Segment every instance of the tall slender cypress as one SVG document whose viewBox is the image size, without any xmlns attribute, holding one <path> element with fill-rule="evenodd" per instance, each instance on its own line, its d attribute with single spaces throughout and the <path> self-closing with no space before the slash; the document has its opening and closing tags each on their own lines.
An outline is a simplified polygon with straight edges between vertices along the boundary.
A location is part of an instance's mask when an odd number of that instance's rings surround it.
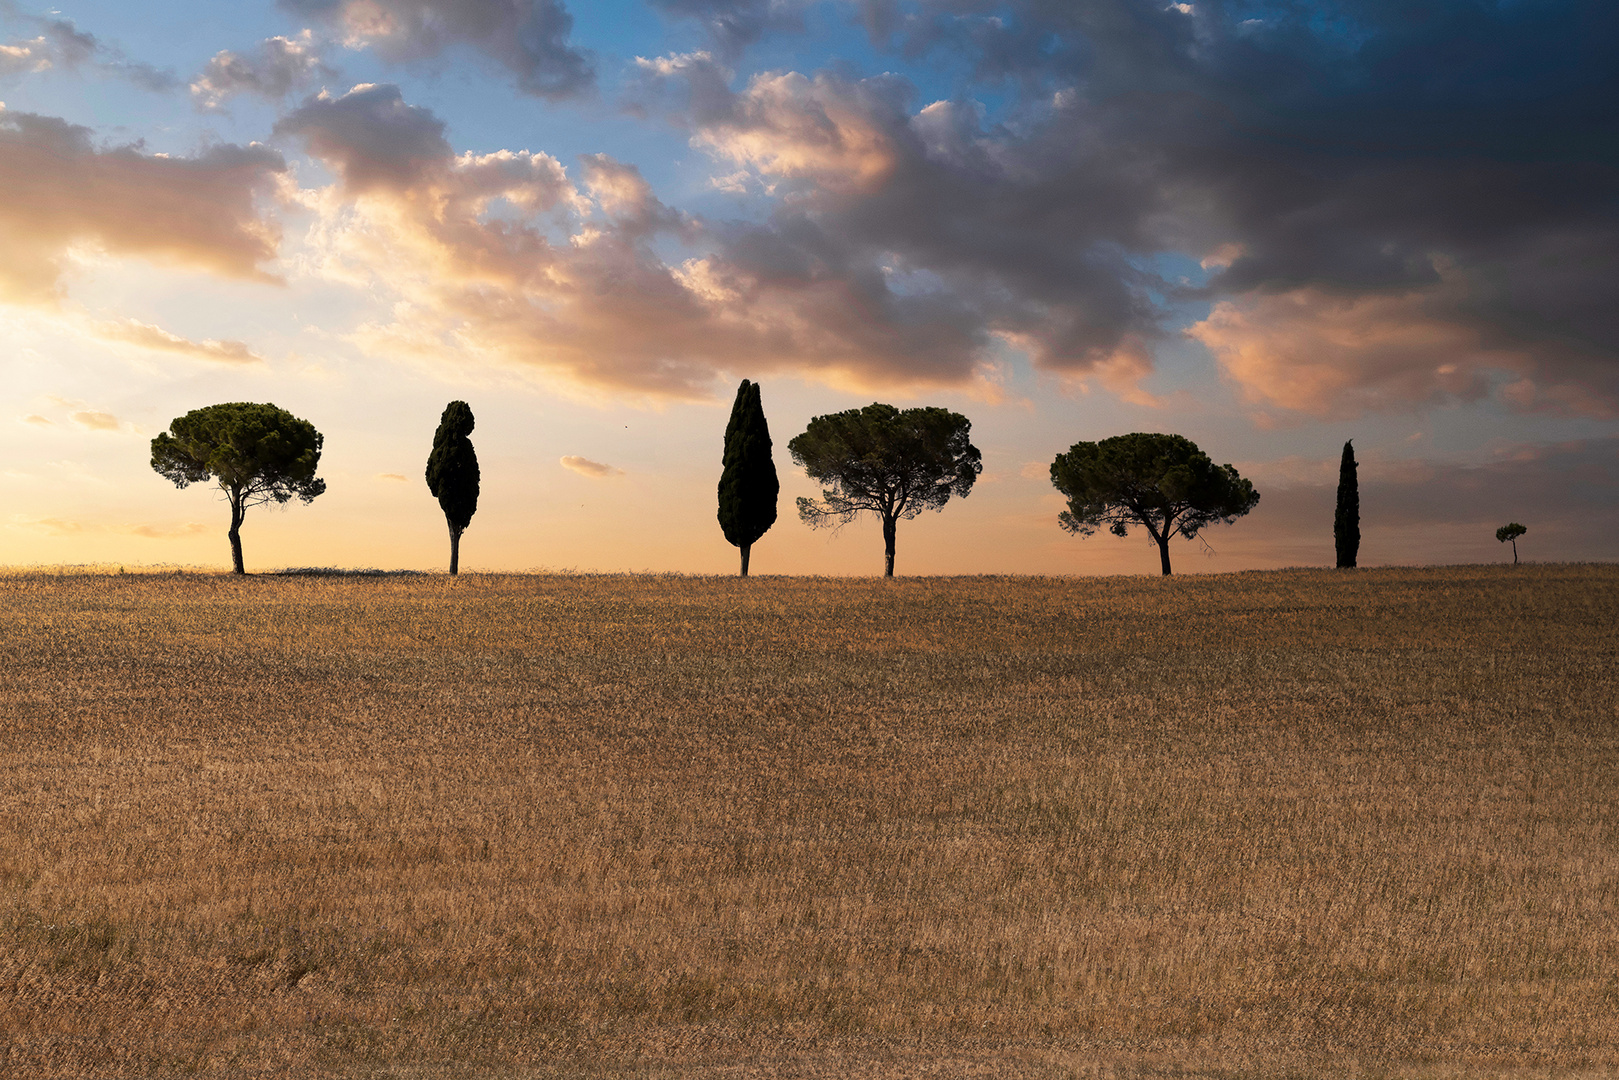
<svg viewBox="0 0 1619 1080">
<path fill-rule="evenodd" d="M 475 421 L 470 407 L 464 401 L 452 401 L 446 406 L 435 434 L 426 469 L 426 479 L 431 492 L 437 498 L 444 513 L 450 534 L 451 548 L 449 571 L 451 575 L 458 575 L 459 540 L 477 509 L 480 475 L 475 451 L 468 437 L 474 428 Z"/>
<path fill-rule="evenodd" d="M 1354 568 L 1357 564 L 1357 557 L 1360 540 L 1357 463 L 1354 457 L 1351 440 L 1344 444 L 1341 461 L 1334 527 L 1337 568 Z"/>
<path fill-rule="evenodd" d="M 718 486 L 718 519 L 727 540 L 740 549 L 741 562 L 740 576 L 748 576 L 751 547 L 776 521 L 779 483 L 771 452 L 772 444 L 762 407 L 759 385 L 742 380 L 725 433 L 721 476 Z"/>
</svg>

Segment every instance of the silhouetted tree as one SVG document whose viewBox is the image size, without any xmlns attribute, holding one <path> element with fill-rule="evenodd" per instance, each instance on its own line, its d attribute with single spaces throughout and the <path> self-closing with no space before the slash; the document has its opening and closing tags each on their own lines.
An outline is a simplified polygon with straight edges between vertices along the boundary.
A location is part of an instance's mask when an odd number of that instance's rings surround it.
<svg viewBox="0 0 1619 1080">
<path fill-rule="evenodd" d="M 1069 509 L 1059 516 L 1059 524 L 1069 532 L 1089 536 L 1105 524 L 1114 535 L 1125 537 L 1131 524 L 1143 525 L 1159 546 L 1163 575 L 1171 574 L 1169 540 L 1177 534 L 1193 539 L 1203 527 L 1215 522 L 1230 523 L 1249 512 L 1259 502 L 1259 494 L 1231 465 L 1217 466 L 1189 440 L 1177 435 L 1134 433 L 1094 442 L 1079 442 L 1055 459 L 1051 467 L 1052 484 L 1069 500 Z"/>
<path fill-rule="evenodd" d="M 449 574 L 458 575 L 459 540 L 477 509 L 480 475 L 475 451 L 469 437 L 476 424 L 469 405 L 462 401 L 451 401 L 443 411 L 426 467 L 426 480 L 432 494 L 437 498 L 446 518 L 451 542 Z"/>
<path fill-rule="evenodd" d="M 1516 547 L 1516 539 L 1527 532 L 1527 528 L 1519 523 L 1514 522 L 1497 529 L 1496 534 L 1497 542 L 1511 542 L 1514 558 L 1514 565 L 1518 565 L 1518 555 Z"/>
<path fill-rule="evenodd" d="M 179 488 L 214 477 L 230 503 L 229 537 L 235 574 L 245 574 L 239 531 L 248 507 L 269 502 L 284 504 L 295 495 L 307 504 L 325 491 L 325 481 L 315 477 L 324 437 L 309 423 L 271 404 L 225 403 L 194 410 L 172 421 L 168 431 L 159 434 L 151 442 L 151 466 Z"/>
<path fill-rule="evenodd" d="M 811 527 L 846 524 L 861 512 L 870 512 L 881 518 L 885 543 L 885 576 L 893 577 L 897 520 L 913 518 L 925 509 L 941 510 L 952 496 L 967 497 L 982 469 L 980 451 L 969 442 L 971 422 L 962 415 L 935 406 L 900 410 L 888 404 L 875 403 L 866 407 L 812 418 L 806 430 L 788 443 L 791 456 L 814 479 L 824 485 L 821 503 L 801 496 L 797 501 L 800 518 Z"/>
<path fill-rule="evenodd" d="M 1342 453 L 1334 526 L 1337 568 L 1352 568 L 1356 566 L 1360 536 L 1359 524 L 1358 467 L 1352 449 L 1352 441 L 1346 441 Z"/>
<path fill-rule="evenodd" d="M 772 457 L 772 443 L 762 406 L 759 385 L 745 380 L 740 384 L 725 433 L 721 476 L 718 486 L 718 519 L 726 539 L 740 550 L 741 565 L 740 576 L 748 576 L 751 546 L 776 522 L 779 483 Z"/>
</svg>

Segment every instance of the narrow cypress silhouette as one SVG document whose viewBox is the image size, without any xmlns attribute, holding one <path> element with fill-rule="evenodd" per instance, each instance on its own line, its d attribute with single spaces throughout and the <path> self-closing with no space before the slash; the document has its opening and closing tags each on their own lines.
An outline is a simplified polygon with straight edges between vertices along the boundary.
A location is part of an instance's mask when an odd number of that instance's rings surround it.
<svg viewBox="0 0 1619 1080">
<path fill-rule="evenodd" d="M 451 540 L 450 575 L 458 575 L 459 540 L 477 509 L 480 473 L 474 448 L 468 437 L 476 424 L 470 407 L 464 401 L 452 401 L 446 406 L 434 438 L 426 469 L 426 480 L 431 492 L 438 500 L 446 518 Z"/>
<path fill-rule="evenodd" d="M 772 444 L 762 406 L 759 385 L 744 379 L 739 387 L 724 437 L 723 466 L 718 488 L 718 520 L 727 540 L 740 549 L 741 565 L 740 576 L 748 576 L 751 546 L 776 522 L 779 483 L 771 452 Z"/>
<path fill-rule="evenodd" d="M 1358 466 L 1353 453 L 1351 440 L 1344 444 L 1341 461 L 1334 528 L 1337 568 L 1352 568 L 1356 566 L 1360 539 L 1358 481 L 1357 474 Z"/>
</svg>

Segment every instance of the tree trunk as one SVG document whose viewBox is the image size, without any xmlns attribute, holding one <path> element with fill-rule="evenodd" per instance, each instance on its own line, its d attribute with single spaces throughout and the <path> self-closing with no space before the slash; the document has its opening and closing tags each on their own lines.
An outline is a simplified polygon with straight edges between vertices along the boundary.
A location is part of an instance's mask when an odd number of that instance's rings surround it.
<svg viewBox="0 0 1619 1080">
<path fill-rule="evenodd" d="M 885 543 L 885 578 L 892 578 L 894 574 L 896 527 L 896 520 L 890 516 L 885 516 L 883 520 L 883 531 Z"/>
<path fill-rule="evenodd" d="M 238 575 L 245 575 L 245 568 L 239 531 L 241 523 L 245 517 L 245 508 L 241 503 L 241 498 L 239 494 L 231 493 L 231 523 L 228 535 L 232 553 L 233 563 L 233 572 Z"/>
<path fill-rule="evenodd" d="M 1514 557 L 1514 566 L 1518 565 L 1518 554 L 1516 548 L 1516 543 L 1515 538 L 1511 540 Z"/>
<path fill-rule="evenodd" d="M 741 560 L 740 571 L 740 576 L 744 578 L 748 577 L 751 544 L 742 544 L 740 547 L 740 556 Z"/>
<path fill-rule="evenodd" d="M 1172 572 L 1169 549 L 1169 543 L 1174 534 L 1173 519 L 1170 512 L 1166 512 L 1166 514 L 1161 533 L 1155 532 L 1149 527 L 1149 531 L 1159 546 L 1161 559 L 1162 576 L 1170 576 Z"/>
<path fill-rule="evenodd" d="M 462 534 L 452 527 L 450 531 L 451 549 L 449 568 L 450 575 L 454 576 L 458 575 L 459 543 Z"/>
</svg>

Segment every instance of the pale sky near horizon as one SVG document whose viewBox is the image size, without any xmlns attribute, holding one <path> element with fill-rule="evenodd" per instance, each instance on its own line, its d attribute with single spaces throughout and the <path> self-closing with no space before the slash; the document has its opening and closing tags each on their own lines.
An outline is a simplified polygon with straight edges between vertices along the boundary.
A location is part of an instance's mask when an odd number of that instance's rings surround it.
<svg viewBox="0 0 1619 1080">
<path fill-rule="evenodd" d="M 874 521 L 818 532 L 798 522 L 793 498 L 816 493 L 785 447 L 814 415 L 870 404 L 943 405 L 968 415 L 986 469 L 972 496 L 899 526 L 898 573 L 1156 573 L 1148 538 L 1065 535 L 1048 464 L 1072 443 L 1133 431 L 1180 432 L 1254 481 L 1263 499 L 1249 517 L 1174 547 L 1177 573 L 1330 564 L 1337 459 L 1351 437 L 1361 463 L 1362 565 L 1511 561 L 1495 527 L 1519 520 L 1526 560 L 1612 560 L 1619 552 L 1619 6 L 1593 2 L 1164 3 L 1160 0 L 286 0 L 42 5 L 0 0 L 0 358 L 8 394 L 0 418 L 0 564 L 229 565 L 226 508 L 215 489 L 178 490 L 149 469 L 149 440 L 184 411 L 221 401 L 271 401 L 313 422 L 325 437 L 321 499 L 251 512 L 242 533 L 249 570 L 296 566 L 442 569 L 449 543 L 422 469 L 445 402 L 470 402 L 483 478 L 480 508 L 462 543 L 462 568 L 734 572 L 738 560 L 714 521 L 722 435 L 738 380 L 760 381 L 782 486 L 778 523 L 753 549 L 753 573 L 880 574 L 882 538 Z"/>
</svg>

